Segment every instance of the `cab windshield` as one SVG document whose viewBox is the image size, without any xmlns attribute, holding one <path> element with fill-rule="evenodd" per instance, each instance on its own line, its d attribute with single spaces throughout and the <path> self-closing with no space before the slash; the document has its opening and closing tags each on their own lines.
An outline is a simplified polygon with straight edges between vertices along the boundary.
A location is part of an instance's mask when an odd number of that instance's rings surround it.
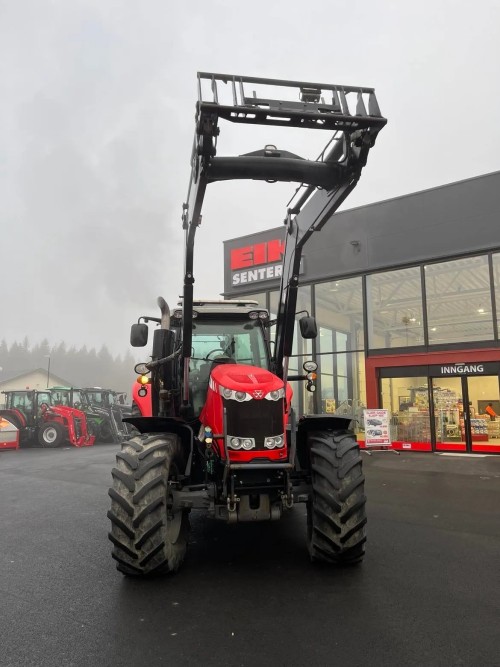
<svg viewBox="0 0 500 667">
<path fill-rule="evenodd" d="M 202 361 L 212 361 L 219 357 L 229 357 L 237 363 L 251 365 L 263 368 L 268 368 L 268 357 L 263 333 L 262 324 L 259 320 L 244 320 L 240 322 L 212 321 L 205 322 L 198 320 L 193 324 L 192 343 L 192 359 Z"/>
<path fill-rule="evenodd" d="M 96 407 L 108 408 L 113 406 L 115 402 L 113 394 L 111 392 L 101 391 L 87 391 L 87 396 L 90 404 Z"/>
</svg>

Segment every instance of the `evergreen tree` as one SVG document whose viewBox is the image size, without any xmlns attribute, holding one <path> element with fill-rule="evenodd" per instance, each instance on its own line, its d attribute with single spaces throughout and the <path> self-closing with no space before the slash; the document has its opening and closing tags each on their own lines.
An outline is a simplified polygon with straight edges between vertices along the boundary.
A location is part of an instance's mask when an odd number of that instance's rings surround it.
<svg viewBox="0 0 500 667">
<path fill-rule="evenodd" d="M 50 356 L 50 373 L 60 376 L 75 387 L 88 387 L 97 386 L 118 391 L 125 391 L 130 398 L 131 388 L 135 379 L 134 368 L 136 361 L 129 350 L 122 356 L 113 357 L 108 348 L 104 344 L 97 353 L 94 348 L 89 350 L 85 345 L 78 350 L 74 345 L 68 349 L 65 343 L 61 342 L 51 347 L 46 339 L 30 348 L 28 339 L 26 338 L 20 343 L 16 341 L 9 346 L 5 340 L 0 341 L 0 379 L 13 376 L 40 368 L 47 370 Z"/>
</svg>

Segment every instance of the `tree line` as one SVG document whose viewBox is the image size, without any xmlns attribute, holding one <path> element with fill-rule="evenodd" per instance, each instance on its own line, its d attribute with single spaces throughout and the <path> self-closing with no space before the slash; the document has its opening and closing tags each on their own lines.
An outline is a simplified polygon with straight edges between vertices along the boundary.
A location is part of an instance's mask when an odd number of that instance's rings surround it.
<svg viewBox="0 0 500 667">
<path fill-rule="evenodd" d="M 41 368 L 48 370 L 50 356 L 50 373 L 58 376 L 75 387 L 97 386 L 126 392 L 130 398 L 131 386 L 135 378 L 134 371 L 135 360 L 130 351 L 123 355 L 113 356 L 104 344 L 98 351 L 94 348 L 67 346 L 63 341 L 57 345 L 50 345 L 46 339 L 39 343 L 31 345 L 27 337 L 21 342 L 15 342 L 10 345 L 3 339 L 0 343 L 0 381 Z"/>
</svg>

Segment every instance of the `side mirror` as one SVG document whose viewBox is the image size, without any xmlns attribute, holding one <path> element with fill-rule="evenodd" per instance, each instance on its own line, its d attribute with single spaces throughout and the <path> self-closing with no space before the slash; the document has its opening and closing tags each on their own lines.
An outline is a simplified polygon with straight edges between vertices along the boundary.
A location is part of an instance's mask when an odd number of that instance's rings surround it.
<svg viewBox="0 0 500 667">
<path fill-rule="evenodd" d="M 312 339 L 317 337 L 317 327 L 316 322 L 314 317 L 309 316 L 305 316 L 299 319 L 299 323 L 301 334 L 304 339 Z"/>
<path fill-rule="evenodd" d="M 148 328 L 147 324 L 143 323 L 136 323 L 131 326 L 130 342 L 133 347 L 143 347 L 147 344 L 148 340 Z"/>
</svg>

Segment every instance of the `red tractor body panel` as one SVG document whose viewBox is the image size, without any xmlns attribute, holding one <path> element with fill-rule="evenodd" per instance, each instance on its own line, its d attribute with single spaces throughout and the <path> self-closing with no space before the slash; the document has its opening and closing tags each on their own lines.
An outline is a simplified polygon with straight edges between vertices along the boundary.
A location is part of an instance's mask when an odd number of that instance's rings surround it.
<svg viewBox="0 0 500 667">
<path fill-rule="evenodd" d="M 5 449 L 19 449 L 19 430 L 16 425 L 12 423 L 9 419 L 5 418 L 0 415 L 0 450 Z"/>
<path fill-rule="evenodd" d="M 228 442 L 234 437 L 243 440 L 253 436 L 254 446 L 250 449 L 227 449 L 231 462 L 251 462 L 257 459 L 262 459 L 279 461 L 288 458 L 288 448 L 286 434 L 289 408 L 292 396 L 291 386 L 287 385 L 285 394 L 283 381 L 266 369 L 242 364 L 216 364 L 211 372 L 206 401 L 200 416 L 201 425 L 210 428 L 215 435 L 224 433 L 224 409 L 226 411 Z M 265 446 L 266 438 L 283 436 L 283 446 L 270 448 Z M 220 456 L 225 459 L 224 445 L 221 438 L 214 438 L 214 442 Z M 279 398 L 273 400 L 269 397 L 271 393 L 279 394 Z M 226 398 L 224 393 L 231 396 Z"/>
<path fill-rule="evenodd" d="M 142 384 L 138 381 L 133 383 L 132 394 L 133 405 L 136 404 L 142 417 L 152 417 L 152 389 L 151 384 Z"/>
<path fill-rule="evenodd" d="M 13 408 L 11 409 L 5 409 L 0 411 L 1 416 L 2 416 L 8 420 L 20 429 L 26 428 L 27 424 L 26 418 L 23 412 L 18 409 Z"/>
</svg>

